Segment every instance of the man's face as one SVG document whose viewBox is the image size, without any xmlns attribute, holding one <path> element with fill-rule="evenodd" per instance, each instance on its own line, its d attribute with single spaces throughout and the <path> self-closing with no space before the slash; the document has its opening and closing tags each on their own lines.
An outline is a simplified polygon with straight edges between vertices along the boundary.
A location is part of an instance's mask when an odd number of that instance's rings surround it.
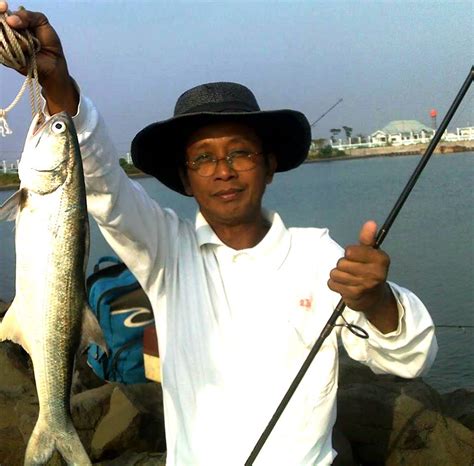
<svg viewBox="0 0 474 466">
<path fill-rule="evenodd" d="M 232 226 L 252 223 L 261 218 L 261 201 L 266 185 L 271 182 L 276 166 L 275 157 L 271 154 L 263 154 L 255 158 L 256 166 L 248 171 L 237 171 L 230 167 L 225 158 L 229 153 L 236 151 L 262 152 L 262 142 L 253 129 L 245 124 L 233 122 L 223 122 L 204 126 L 192 133 L 186 145 L 186 161 L 191 162 L 195 161 L 204 154 L 219 159 L 214 174 L 206 177 L 189 168 L 185 168 L 182 174 L 182 178 L 187 194 L 194 196 L 200 208 L 201 212 L 211 226 L 216 224 Z"/>
</svg>

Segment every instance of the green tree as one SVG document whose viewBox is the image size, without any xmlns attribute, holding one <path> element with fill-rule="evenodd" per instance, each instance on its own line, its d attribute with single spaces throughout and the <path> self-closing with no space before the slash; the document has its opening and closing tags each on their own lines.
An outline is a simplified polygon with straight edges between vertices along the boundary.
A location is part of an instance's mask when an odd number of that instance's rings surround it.
<svg viewBox="0 0 474 466">
<path fill-rule="evenodd" d="M 347 140 L 349 140 L 351 136 L 353 129 L 353 128 L 346 126 L 342 126 L 343 131 L 344 130 Z"/>
<path fill-rule="evenodd" d="M 324 138 L 317 138 L 312 141 L 314 145 L 315 148 L 320 148 L 324 147 L 326 143 L 326 139 Z"/>
<path fill-rule="evenodd" d="M 336 137 L 341 131 L 341 129 L 337 128 L 334 128 L 330 129 L 330 131 L 331 135 L 332 133 L 331 140 L 334 144 L 336 141 Z"/>
<path fill-rule="evenodd" d="M 14 186 L 18 185 L 20 181 L 17 173 L 9 173 L 3 174 L 5 173 L 0 173 L 0 186 Z"/>
</svg>

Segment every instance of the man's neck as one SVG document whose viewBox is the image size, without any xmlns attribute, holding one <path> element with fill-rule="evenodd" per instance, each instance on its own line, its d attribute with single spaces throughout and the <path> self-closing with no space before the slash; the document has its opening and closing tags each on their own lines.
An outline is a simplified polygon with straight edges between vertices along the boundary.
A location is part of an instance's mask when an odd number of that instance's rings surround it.
<svg viewBox="0 0 474 466">
<path fill-rule="evenodd" d="M 210 224 L 211 227 L 222 242 L 231 248 L 236 250 L 240 250 L 254 247 L 265 237 L 271 226 L 270 222 L 268 221 L 262 216 L 259 221 L 248 224 L 229 225 L 215 224 Z"/>
</svg>

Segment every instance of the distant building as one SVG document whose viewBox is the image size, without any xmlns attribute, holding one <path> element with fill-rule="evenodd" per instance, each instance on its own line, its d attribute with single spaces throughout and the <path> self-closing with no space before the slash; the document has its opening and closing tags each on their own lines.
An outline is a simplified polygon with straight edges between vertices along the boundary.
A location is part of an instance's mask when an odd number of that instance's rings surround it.
<svg viewBox="0 0 474 466">
<path fill-rule="evenodd" d="M 430 142 L 429 141 L 434 134 L 434 130 L 415 120 L 397 120 L 391 122 L 383 128 L 374 132 L 370 136 L 372 142 L 395 145 L 405 145 Z"/>
<path fill-rule="evenodd" d="M 474 140 L 474 126 L 468 126 L 470 127 L 458 128 L 457 129 L 457 135 L 461 137 L 463 137 L 470 140 Z"/>
<path fill-rule="evenodd" d="M 395 146 L 399 146 L 424 143 L 428 143 L 435 134 L 435 130 L 415 120 L 397 120 L 391 122 L 383 128 L 366 137 L 349 138 L 345 144 L 342 139 L 328 141 L 334 149 L 348 150 L 362 148 L 369 148 L 380 147 L 390 145 Z M 445 131 L 441 138 L 442 142 L 451 142 L 474 141 L 474 126 L 466 126 L 468 127 L 456 128 L 456 132 L 451 132 Z"/>
<path fill-rule="evenodd" d="M 474 126 L 468 126 L 470 127 L 456 128 L 456 133 L 445 133 L 443 139 L 447 141 L 457 141 L 474 140 Z"/>
<path fill-rule="evenodd" d="M 16 162 L 8 162 L 5 160 L 3 160 L 0 165 L 0 173 L 6 174 L 9 173 L 18 173 L 18 165 L 19 161 L 17 159 Z"/>
</svg>

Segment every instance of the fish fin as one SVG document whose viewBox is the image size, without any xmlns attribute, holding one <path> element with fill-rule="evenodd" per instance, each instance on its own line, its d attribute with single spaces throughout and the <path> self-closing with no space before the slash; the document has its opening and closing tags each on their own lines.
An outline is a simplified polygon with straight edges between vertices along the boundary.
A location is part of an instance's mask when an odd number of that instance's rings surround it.
<svg viewBox="0 0 474 466">
<path fill-rule="evenodd" d="M 29 347 L 22 331 L 22 326 L 18 319 L 18 313 L 16 310 L 17 306 L 17 301 L 13 300 L 4 317 L 0 324 L 0 341 L 9 340 L 20 345 L 30 354 Z"/>
<path fill-rule="evenodd" d="M 23 189 L 20 189 L 7 199 L 0 207 L 0 220 L 4 220 L 9 221 L 15 220 L 20 209 L 21 205 L 23 201 Z"/>
<path fill-rule="evenodd" d="M 79 353 L 83 352 L 91 343 L 96 343 L 104 352 L 108 353 L 107 345 L 101 328 L 93 312 L 87 303 L 85 305 L 83 310 L 82 319 L 82 324 L 81 341 L 79 347 Z"/>
<path fill-rule="evenodd" d="M 69 421 L 66 431 L 57 432 L 51 431 L 47 421 L 40 416 L 37 422 L 29 440 L 25 455 L 24 466 L 38 466 L 46 464 L 56 450 L 60 453 L 68 465 L 90 466 L 91 462 L 83 446 L 71 421 Z"/>
</svg>

